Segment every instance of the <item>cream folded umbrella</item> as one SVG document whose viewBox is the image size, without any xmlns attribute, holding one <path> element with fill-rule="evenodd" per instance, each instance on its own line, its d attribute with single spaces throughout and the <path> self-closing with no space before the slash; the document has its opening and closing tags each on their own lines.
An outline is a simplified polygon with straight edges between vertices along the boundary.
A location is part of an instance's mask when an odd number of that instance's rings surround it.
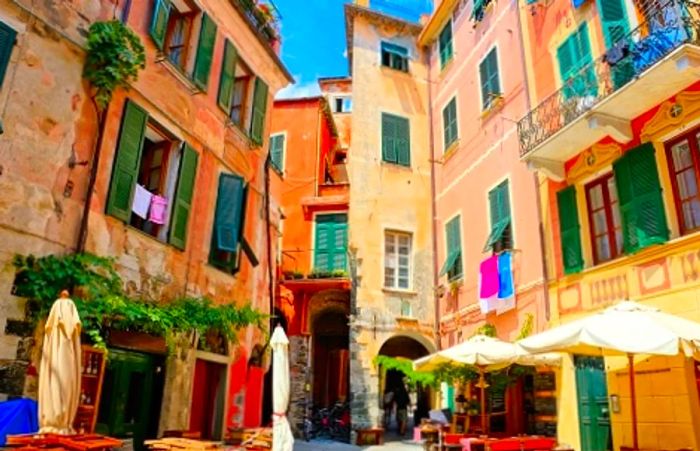
<svg viewBox="0 0 700 451">
<path fill-rule="evenodd" d="M 634 372 L 634 354 L 674 356 L 680 354 L 700 360 L 700 324 L 631 301 L 624 301 L 602 311 L 524 339 L 516 344 L 525 351 L 532 353 L 559 351 L 574 354 L 601 356 L 628 356 L 631 397 L 631 410 L 633 433 L 633 445 L 636 450 L 638 445 Z"/>
<path fill-rule="evenodd" d="M 38 406 L 40 433 L 74 434 L 73 423 L 78 408 L 80 391 L 81 347 L 80 341 L 81 325 L 77 310 L 72 300 L 68 298 L 68 292 L 63 291 L 52 307 L 46 322 L 39 371 Z"/>
<path fill-rule="evenodd" d="M 530 366 L 549 365 L 559 365 L 561 360 L 559 355 L 550 353 L 534 355 L 524 351 L 514 344 L 484 335 L 476 335 L 462 343 L 414 361 L 413 365 L 415 371 L 433 371 L 443 364 L 450 363 L 457 363 L 476 367 L 480 373 L 479 385 L 481 392 L 481 423 L 482 431 L 486 432 L 485 387 L 485 373 L 499 370 L 515 364 Z"/>
<path fill-rule="evenodd" d="M 273 354 L 273 362 L 272 366 L 273 376 L 273 436 L 272 451 L 292 451 L 294 440 L 286 414 L 289 403 L 290 395 L 290 377 L 288 353 L 289 341 L 283 329 L 278 325 L 275 329 L 270 342 Z"/>
</svg>

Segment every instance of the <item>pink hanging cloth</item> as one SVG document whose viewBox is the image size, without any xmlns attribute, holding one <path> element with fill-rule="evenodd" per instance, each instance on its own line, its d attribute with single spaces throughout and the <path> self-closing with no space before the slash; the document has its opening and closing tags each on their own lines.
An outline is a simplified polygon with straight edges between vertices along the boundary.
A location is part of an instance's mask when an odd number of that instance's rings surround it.
<svg viewBox="0 0 700 451">
<path fill-rule="evenodd" d="M 160 225 L 165 224 L 167 207 L 168 203 L 167 199 L 159 195 L 153 195 L 151 201 L 149 216 L 149 221 L 155 224 L 159 224 Z"/>
<path fill-rule="evenodd" d="M 494 309 L 495 305 L 494 304 L 498 297 L 500 283 L 498 267 L 498 257 L 494 255 L 494 256 L 488 258 L 480 264 L 480 275 L 479 279 L 480 283 L 479 293 L 481 310 L 484 314 Z"/>
</svg>

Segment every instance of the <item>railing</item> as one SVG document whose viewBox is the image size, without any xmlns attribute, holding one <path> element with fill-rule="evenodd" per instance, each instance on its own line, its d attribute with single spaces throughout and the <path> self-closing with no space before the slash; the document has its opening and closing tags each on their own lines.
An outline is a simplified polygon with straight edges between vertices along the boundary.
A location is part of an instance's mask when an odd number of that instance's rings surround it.
<svg viewBox="0 0 700 451">
<path fill-rule="evenodd" d="M 266 0 L 266 2 L 260 4 L 255 0 L 235 0 L 241 8 L 244 14 L 253 27 L 259 31 L 271 45 L 280 38 L 275 23 L 282 19 L 279 11 L 272 0 Z"/>
<path fill-rule="evenodd" d="M 554 134 L 578 118 L 608 96 L 635 80 L 646 70 L 685 43 L 698 43 L 700 38 L 700 4 L 690 0 L 663 0 L 655 6 L 644 11 L 645 20 L 633 31 L 617 40 L 613 46 L 601 57 L 580 69 L 575 75 L 568 78 L 563 87 L 547 98 L 518 122 L 518 129 L 521 157 L 526 155 Z"/>
</svg>

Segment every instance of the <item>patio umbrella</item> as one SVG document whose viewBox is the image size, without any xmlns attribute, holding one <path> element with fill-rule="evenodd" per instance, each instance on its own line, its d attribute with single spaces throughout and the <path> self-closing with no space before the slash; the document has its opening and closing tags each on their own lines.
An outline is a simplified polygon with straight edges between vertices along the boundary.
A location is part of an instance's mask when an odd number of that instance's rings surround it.
<svg viewBox="0 0 700 451">
<path fill-rule="evenodd" d="M 290 391 L 290 381 L 288 351 L 289 342 L 282 327 L 278 325 L 272 335 L 270 343 L 273 353 L 273 436 L 272 451 L 292 451 L 294 440 L 286 414 L 289 403 Z"/>
<path fill-rule="evenodd" d="M 457 363 L 476 367 L 479 373 L 479 386 L 481 393 L 481 423 L 482 431 L 486 431 L 485 389 L 485 373 L 499 370 L 514 364 L 518 364 L 530 366 L 545 365 L 558 365 L 560 361 L 560 356 L 553 354 L 543 354 L 533 355 L 526 352 L 514 344 L 484 335 L 476 335 L 462 343 L 414 361 L 414 369 L 418 371 L 433 371 L 442 364 L 449 363 Z"/>
<path fill-rule="evenodd" d="M 531 353 L 558 351 L 574 354 L 601 356 L 624 356 L 628 357 L 633 435 L 633 447 L 638 450 L 636 401 L 634 375 L 634 354 L 675 356 L 681 353 L 699 360 L 700 324 L 630 301 L 623 301 L 605 310 L 527 338 L 518 342 L 518 346 Z"/>
<path fill-rule="evenodd" d="M 68 298 L 68 292 L 63 290 L 59 299 L 54 302 L 45 325 L 45 332 L 39 371 L 38 405 L 40 433 L 74 434 L 72 424 L 78 408 L 80 389 L 81 371 L 81 346 L 80 341 L 81 325 L 77 310 L 72 300 Z"/>
</svg>

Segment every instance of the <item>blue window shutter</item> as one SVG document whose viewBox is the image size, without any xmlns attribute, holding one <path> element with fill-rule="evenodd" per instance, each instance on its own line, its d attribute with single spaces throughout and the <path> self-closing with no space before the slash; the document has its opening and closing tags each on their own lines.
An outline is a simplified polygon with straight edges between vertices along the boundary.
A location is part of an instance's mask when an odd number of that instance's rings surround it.
<svg viewBox="0 0 700 451">
<path fill-rule="evenodd" d="M 244 181 L 242 177 L 230 174 L 221 174 L 219 180 L 219 185 L 216 208 L 215 223 L 215 228 L 216 246 L 220 251 L 237 252 L 240 238 L 243 209 L 244 193 Z"/>
</svg>

